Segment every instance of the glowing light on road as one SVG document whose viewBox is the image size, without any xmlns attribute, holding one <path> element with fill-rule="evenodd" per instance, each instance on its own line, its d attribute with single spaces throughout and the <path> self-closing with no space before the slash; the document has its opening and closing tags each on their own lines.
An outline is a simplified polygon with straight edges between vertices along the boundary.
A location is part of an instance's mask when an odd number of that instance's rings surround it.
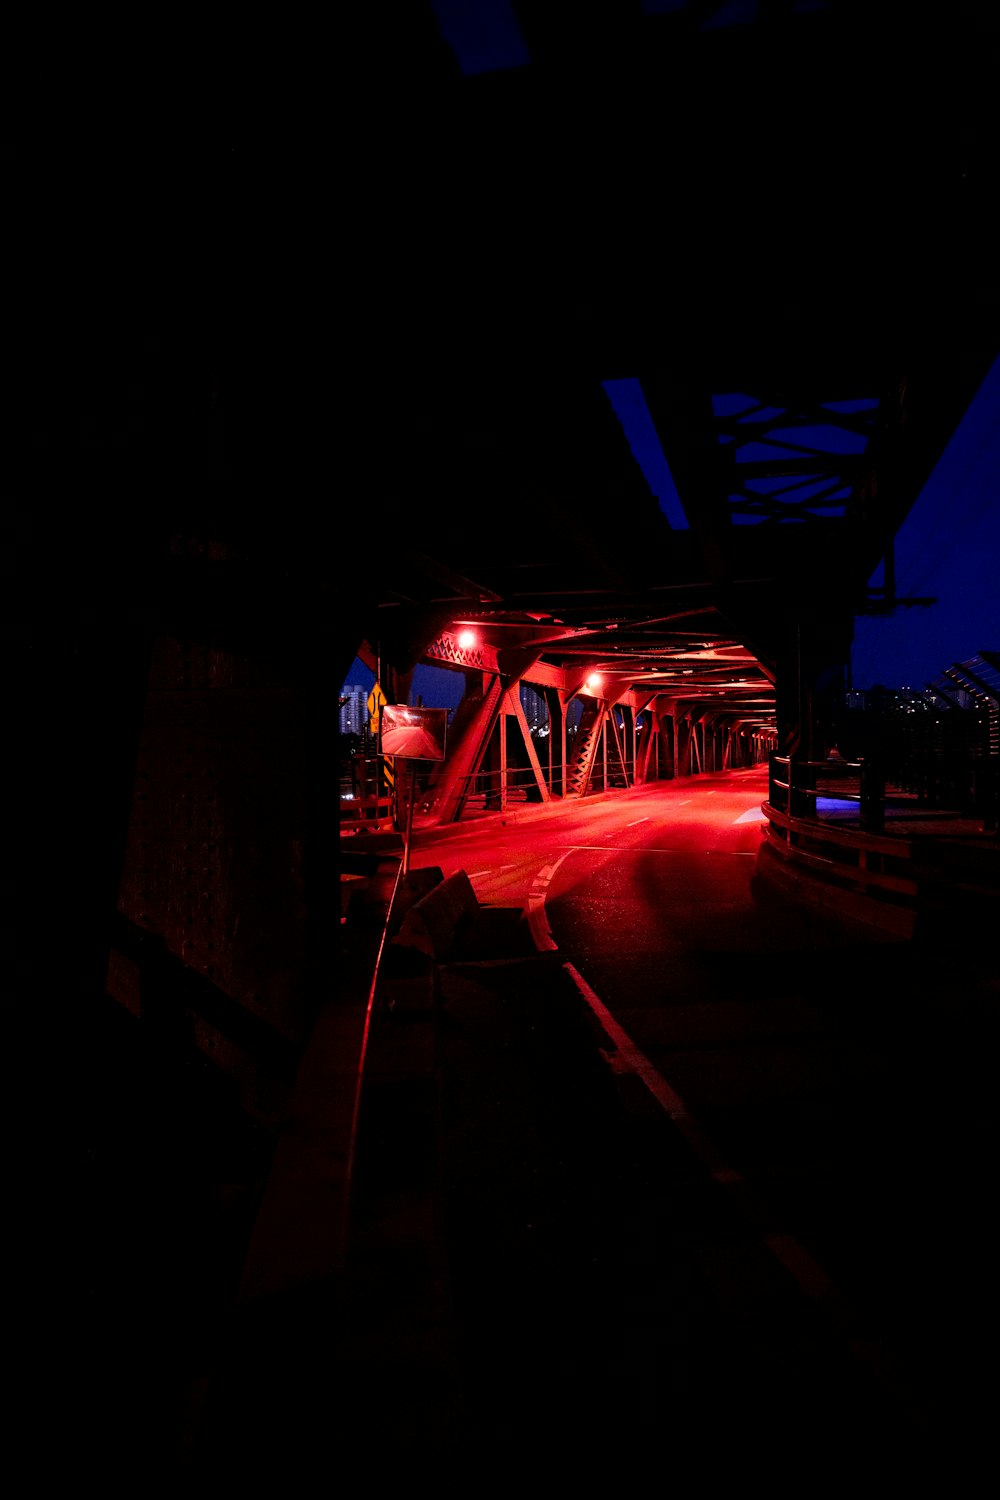
<svg viewBox="0 0 1000 1500">
<path fill-rule="evenodd" d="M 746 811 L 735 820 L 736 824 L 751 823 L 757 823 L 766 821 L 766 816 L 760 807 L 756 807 Z"/>
</svg>

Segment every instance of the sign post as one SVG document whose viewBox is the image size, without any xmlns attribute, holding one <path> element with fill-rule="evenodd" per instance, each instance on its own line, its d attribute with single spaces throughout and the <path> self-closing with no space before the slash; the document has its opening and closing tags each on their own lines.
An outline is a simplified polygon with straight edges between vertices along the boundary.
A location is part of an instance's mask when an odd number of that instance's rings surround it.
<svg viewBox="0 0 1000 1500">
<path fill-rule="evenodd" d="M 387 701 L 377 677 L 366 701 L 369 717 L 369 729 L 378 746 L 382 709 Z M 390 816 L 392 811 L 392 789 L 391 760 L 387 766 L 383 759 L 382 775 L 376 759 L 375 776 L 375 830 L 380 828 L 379 809 L 381 800 L 383 779 L 387 782 L 390 788 L 389 800 Z"/>
<path fill-rule="evenodd" d="M 415 796 L 415 761 L 411 760 L 410 766 L 409 791 L 404 840 L 403 856 L 401 873 L 404 877 L 409 873 L 410 853 L 412 829 L 413 811 Z"/>
<path fill-rule="evenodd" d="M 381 711 L 387 701 L 377 679 L 367 698 L 367 704 L 371 732 L 377 739 L 379 732 Z"/>
<path fill-rule="evenodd" d="M 409 794 L 404 839 L 402 874 L 408 875 L 415 789 L 415 763 L 417 759 L 438 762 L 445 760 L 445 749 L 447 714 L 445 709 L 412 708 L 402 705 L 389 705 L 383 700 L 380 711 L 380 742 L 382 755 L 410 760 Z"/>
</svg>

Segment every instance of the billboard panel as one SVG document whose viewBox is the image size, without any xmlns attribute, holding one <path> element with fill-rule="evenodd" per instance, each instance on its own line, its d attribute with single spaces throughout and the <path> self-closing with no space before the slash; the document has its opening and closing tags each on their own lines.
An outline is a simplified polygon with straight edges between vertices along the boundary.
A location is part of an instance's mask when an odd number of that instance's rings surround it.
<svg viewBox="0 0 1000 1500">
<path fill-rule="evenodd" d="M 445 744 L 447 721 L 447 709 L 418 708 L 387 704 L 381 709 L 380 724 L 380 747 L 382 755 L 442 762 L 445 758 Z"/>
</svg>

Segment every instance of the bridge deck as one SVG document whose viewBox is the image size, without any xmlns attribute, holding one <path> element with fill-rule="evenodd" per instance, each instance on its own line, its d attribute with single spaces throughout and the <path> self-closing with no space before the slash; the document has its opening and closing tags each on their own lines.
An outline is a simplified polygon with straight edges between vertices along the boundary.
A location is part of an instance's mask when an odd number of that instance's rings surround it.
<svg viewBox="0 0 1000 1500">
<path fill-rule="evenodd" d="M 978 1380 L 976 1342 L 962 1333 L 962 1319 L 993 1329 L 995 1307 L 980 1303 L 961 1233 L 933 1223 L 899 1275 L 923 1301 L 927 1342 L 950 1367 L 948 1411 L 884 1350 L 835 1294 L 780 1265 L 747 1218 L 745 1205 L 693 1159 L 678 1127 L 654 1107 L 632 1073 L 606 1065 L 614 1044 L 599 1030 L 559 956 L 534 956 L 526 926 L 498 924 L 495 961 L 441 963 L 433 969 L 433 994 L 410 969 L 373 1014 L 358 1142 L 351 1261 L 329 1285 L 291 1287 L 245 1312 L 232 1361 L 203 1416 L 191 1466 L 218 1479 L 312 1471 L 331 1451 L 358 1444 L 396 1473 L 431 1460 L 436 1478 L 558 1469 L 564 1477 L 620 1474 L 622 1457 L 700 1462 L 706 1473 L 723 1471 L 727 1452 L 801 1474 L 801 1463 L 917 1472 L 933 1456 L 933 1422 L 948 1447 L 961 1426 L 962 1462 L 975 1463 L 978 1418 L 987 1432 L 988 1396 Z M 938 1079 L 939 1095 L 898 1100 L 918 1118 L 931 1108 L 940 1122 L 932 1137 L 954 1180 L 952 1198 L 981 1202 L 994 1135 L 969 1143 L 955 1100 L 966 1088 L 985 1099 L 985 1060 L 995 1046 L 997 979 L 994 969 L 966 968 L 964 1001 L 950 1016 L 931 997 L 943 959 L 833 915 L 811 954 L 818 987 L 849 977 L 857 1007 L 894 990 L 915 1080 Z M 792 907 L 778 903 L 768 919 L 787 924 L 790 949 L 801 949 L 803 923 Z M 951 840 L 976 834 L 960 820 L 943 820 L 932 835 Z M 861 1131 L 853 1100 L 844 1099 L 844 1132 Z M 936 1284 L 919 1283 L 931 1252 L 938 1257 Z"/>
</svg>

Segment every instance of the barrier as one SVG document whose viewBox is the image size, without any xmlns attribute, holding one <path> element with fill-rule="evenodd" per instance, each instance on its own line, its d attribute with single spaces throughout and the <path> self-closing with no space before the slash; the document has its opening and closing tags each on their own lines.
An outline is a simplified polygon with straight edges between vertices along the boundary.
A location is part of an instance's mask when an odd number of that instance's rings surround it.
<svg viewBox="0 0 1000 1500">
<path fill-rule="evenodd" d="M 406 911 L 390 945 L 394 950 L 415 950 L 437 965 L 510 963 L 529 958 L 537 961 L 540 956 L 522 907 L 487 907 L 480 903 L 465 870 L 458 870 L 434 885 Z"/>
<path fill-rule="evenodd" d="M 1000 845 L 988 834 L 965 833 L 945 838 L 930 825 L 926 834 L 882 833 L 788 813 L 770 802 L 764 802 L 764 840 L 758 861 L 758 875 L 784 892 L 907 938 L 919 929 L 934 930 L 951 916 L 968 922 L 991 919 L 1000 908 Z"/>
</svg>

